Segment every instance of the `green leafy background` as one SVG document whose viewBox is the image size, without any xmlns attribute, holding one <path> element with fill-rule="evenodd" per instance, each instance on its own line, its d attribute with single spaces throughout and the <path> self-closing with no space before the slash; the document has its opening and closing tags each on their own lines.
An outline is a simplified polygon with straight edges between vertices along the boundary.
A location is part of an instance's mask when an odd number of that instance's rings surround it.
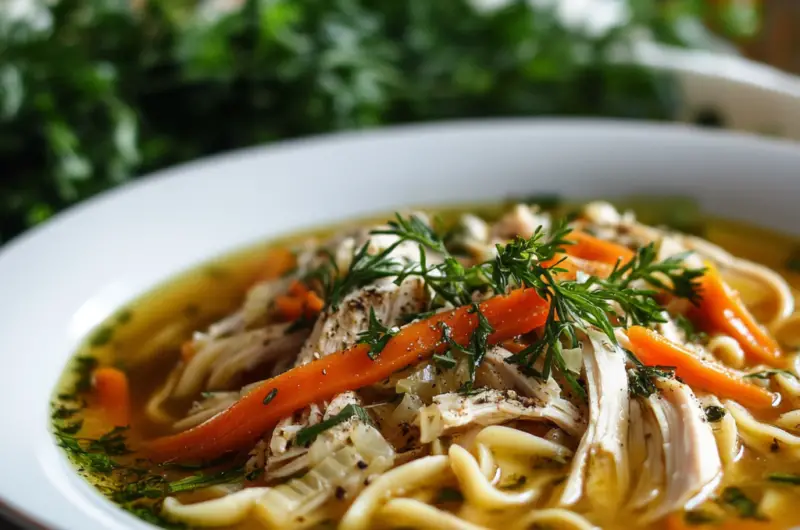
<svg viewBox="0 0 800 530">
<path fill-rule="evenodd" d="M 556 1 L 400 0 L 223 0 L 201 3 L 182 0 L 32 0 L 7 2 L 0 7 L 0 243 L 75 202 L 147 172 L 220 151 L 306 135 L 390 124 L 472 117 L 509 116 L 604 116 L 664 120 L 672 118 L 680 101 L 676 83 L 666 75 L 610 60 L 624 55 L 632 39 L 649 39 L 681 46 L 704 46 L 714 40 L 699 19 L 716 21 L 729 35 L 749 34 L 757 30 L 757 14 L 736 6 L 708 8 L 702 0 L 620 0 L 627 13 L 620 24 L 598 31 L 563 22 L 552 9 Z"/>
</svg>

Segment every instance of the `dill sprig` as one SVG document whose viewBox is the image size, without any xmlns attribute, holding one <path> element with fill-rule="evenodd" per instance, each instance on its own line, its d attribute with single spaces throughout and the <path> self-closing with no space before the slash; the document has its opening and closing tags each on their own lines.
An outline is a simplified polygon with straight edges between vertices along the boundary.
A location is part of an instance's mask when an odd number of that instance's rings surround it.
<svg viewBox="0 0 800 530">
<path fill-rule="evenodd" d="M 440 253 L 445 254 L 449 254 L 445 246 L 443 239 L 426 223 L 420 218 L 413 214 L 404 219 L 399 213 L 395 213 L 395 220 L 391 220 L 387 222 L 388 228 L 384 228 L 372 230 L 370 233 L 376 235 L 395 235 L 402 241 L 414 241 L 423 246 Z"/>
<path fill-rule="evenodd" d="M 368 355 L 373 361 L 378 356 L 392 337 L 396 334 L 396 330 L 388 328 L 382 324 L 375 314 L 374 308 L 370 307 L 369 316 L 368 329 L 358 334 L 357 340 L 357 344 L 364 344 L 369 346 Z"/>
<path fill-rule="evenodd" d="M 456 362 L 453 352 L 459 352 L 466 359 L 468 371 L 468 379 L 462 386 L 460 391 L 470 393 L 473 389 L 477 368 L 482 362 L 489 348 L 488 338 L 494 330 L 477 304 L 473 303 L 468 312 L 477 315 L 477 325 L 471 334 L 467 346 L 462 346 L 452 338 L 452 330 L 445 323 L 439 323 L 442 332 L 441 343 L 447 345 L 448 349 L 444 354 L 434 355 L 433 361 L 442 369 L 455 367 Z"/>
<path fill-rule="evenodd" d="M 687 268 L 683 261 L 691 252 L 683 252 L 667 258 L 661 261 L 657 261 L 657 252 L 655 244 L 651 242 L 637 250 L 636 257 L 624 264 L 618 263 L 606 281 L 620 289 L 627 289 L 633 281 L 642 280 L 648 284 L 668 292 L 679 298 L 684 298 L 695 304 L 699 303 L 701 297 L 699 280 L 705 272 L 705 268 Z"/>
<path fill-rule="evenodd" d="M 336 311 L 343 297 L 354 290 L 374 282 L 379 279 L 397 276 L 402 270 L 402 265 L 390 255 L 404 240 L 399 240 L 376 254 L 368 254 L 371 241 L 367 241 L 354 254 L 347 272 L 343 275 L 338 275 L 330 284 L 330 288 L 326 298 L 327 305 Z"/>
</svg>

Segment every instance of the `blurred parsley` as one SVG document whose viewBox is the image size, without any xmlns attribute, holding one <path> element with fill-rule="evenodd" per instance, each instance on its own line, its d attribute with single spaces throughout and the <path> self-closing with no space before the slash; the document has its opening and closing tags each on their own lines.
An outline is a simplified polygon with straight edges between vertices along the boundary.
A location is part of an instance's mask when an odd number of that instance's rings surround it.
<svg viewBox="0 0 800 530">
<path fill-rule="evenodd" d="M 521 1 L 430 0 L 245 0 L 241 2 L 169 0 L 31 0 L 0 4 L 0 169 L 0 243 L 73 203 L 139 174 L 219 151 L 303 135 L 397 123 L 488 116 L 575 115 L 670 119 L 677 107 L 677 89 L 670 77 L 608 60 L 634 35 L 678 45 L 691 45 L 682 28 L 708 8 L 696 0 L 628 0 L 629 17 L 621 24 L 597 32 L 563 23 L 545 6 L 558 3 Z M 724 14 L 737 31 L 753 21 L 740 12 Z"/>
</svg>

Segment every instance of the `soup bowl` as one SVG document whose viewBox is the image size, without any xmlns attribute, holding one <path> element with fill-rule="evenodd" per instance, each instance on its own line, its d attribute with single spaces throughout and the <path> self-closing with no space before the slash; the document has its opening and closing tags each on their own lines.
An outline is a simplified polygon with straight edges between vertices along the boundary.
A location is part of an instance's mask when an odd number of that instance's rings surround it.
<svg viewBox="0 0 800 530">
<path fill-rule="evenodd" d="M 468 203 L 551 192 L 574 198 L 637 195 L 690 196 L 707 212 L 797 235 L 797 205 L 800 200 L 800 146 L 784 141 L 763 139 L 737 133 L 711 132 L 678 125 L 656 125 L 601 121 L 517 120 L 451 123 L 339 135 L 232 153 L 165 171 L 92 199 L 8 244 L 0 253 L 0 358 L 3 368 L 0 450 L 0 503 L 7 513 L 30 526 L 71 529 L 148 528 L 147 524 L 116 508 L 77 475 L 51 435 L 49 400 L 67 360 L 92 328 L 127 303 L 181 271 L 220 254 L 285 233 L 410 206 Z"/>
</svg>

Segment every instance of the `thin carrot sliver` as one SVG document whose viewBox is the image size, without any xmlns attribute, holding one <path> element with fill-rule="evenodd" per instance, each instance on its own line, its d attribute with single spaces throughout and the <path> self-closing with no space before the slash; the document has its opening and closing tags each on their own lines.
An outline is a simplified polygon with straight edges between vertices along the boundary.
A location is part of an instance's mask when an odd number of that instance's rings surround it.
<svg viewBox="0 0 800 530">
<path fill-rule="evenodd" d="M 275 298 L 274 305 L 277 312 L 285 321 L 295 321 L 303 315 L 304 305 L 304 300 L 300 298 L 286 295 L 282 295 Z"/>
<path fill-rule="evenodd" d="M 564 247 L 564 251 L 569 255 L 586 260 L 595 261 L 614 266 L 617 262 L 626 263 L 635 257 L 635 252 L 628 248 L 619 244 L 592 236 L 587 233 L 579 231 L 572 231 L 565 238 L 573 243 Z"/>
<path fill-rule="evenodd" d="M 701 289 L 700 294 L 702 298 L 697 309 L 693 311 L 694 320 L 707 329 L 723 333 L 736 339 L 742 347 L 749 360 L 756 363 L 763 362 L 773 365 L 779 365 L 782 358 L 782 353 L 778 344 L 758 323 L 741 301 L 736 293 L 727 286 L 717 270 L 713 266 L 709 266 L 700 280 Z"/>
<path fill-rule="evenodd" d="M 130 418 L 130 396 L 128 379 L 125 373 L 118 369 L 111 367 L 102 367 L 94 371 L 93 376 L 94 392 L 99 405 L 109 422 L 116 426 L 128 426 Z"/>
<path fill-rule="evenodd" d="M 732 399 L 747 407 L 760 408 L 770 408 L 775 402 L 775 395 L 760 386 L 746 381 L 742 375 L 720 364 L 706 361 L 687 348 L 671 341 L 650 329 L 639 326 L 632 326 L 627 333 L 633 353 L 646 365 L 675 366 L 677 376 L 692 387 L 713 393 L 719 397 Z"/>
<path fill-rule="evenodd" d="M 308 287 L 299 281 L 294 280 L 290 285 L 287 291 L 287 295 L 288 294 L 295 297 L 302 297 L 306 295 L 309 291 Z"/>
<path fill-rule="evenodd" d="M 188 363 L 192 359 L 196 353 L 196 349 L 192 340 L 184 342 L 181 346 L 181 357 L 184 363 Z"/>
<path fill-rule="evenodd" d="M 453 340 L 463 345 L 468 343 L 471 333 L 477 326 L 477 316 L 468 305 L 454 310 L 440 313 L 401 328 L 374 360 L 367 355 L 367 345 L 357 345 L 292 369 L 264 382 L 223 412 L 189 430 L 148 442 L 146 449 L 154 459 L 161 461 L 212 458 L 226 452 L 245 448 L 274 427 L 279 420 L 290 415 L 311 403 L 326 399 L 344 391 L 358 389 L 380 381 L 402 368 L 423 361 L 447 346 L 441 342 L 443 323 L 450 327 Z M 519 289 L 505 296 L 497 296 L 480 304 L 480 310 L 494 329 L 488 340 L 492 345 L 533 330 L 545 323 L 549 304 L 532 289 Z M 268 395 L 273 395 L 265 406 L 264 401 Z"/>
<path fill-rule="evenodd" d="M 324 301 L 317 294 L 313 292 L 309 292 L 306 296 L 305 303 L 305 312 L 307 317 L 312 316 L 321 312 L 324 307 Z"/>
</svg>

